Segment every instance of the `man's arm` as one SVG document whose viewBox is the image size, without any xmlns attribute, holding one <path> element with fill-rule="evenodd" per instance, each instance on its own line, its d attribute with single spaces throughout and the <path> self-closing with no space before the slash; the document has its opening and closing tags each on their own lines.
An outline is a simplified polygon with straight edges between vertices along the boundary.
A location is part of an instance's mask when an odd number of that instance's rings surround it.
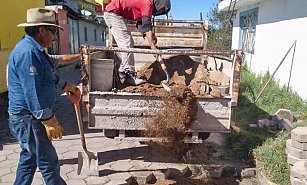
<svg viewBox="0 0 307 185">
<path fill-rule="evenodd" d="M 157 38 L 153 32 L 151 31 L 153 30 L 148 30 L 146 33 L 146 37 L 149 44 L 151 48 L 151 49 L 156 50 L 157 48 L 156 43 L 157 45 Z"/>
<path fill-rule="evenodd" d="M 141 33 L 142 32 L 146 37 L 149 45 L 153 50 L 157 49 L 157 45 L 156 47 L 157 42 L 157 38 L 152 30 L 153 26 L 151 20 L 151 18 L 146 16 L 143 16 L 142 19 L 142 21 L 138 21 L 137 23 L 137 27 Z"/>
<path fill-rule="evenodd" d="M 60 61 L 56 64 L 66 64 L 74 62 L 80 60 L 81 56 L 80 54 L 66 54 L 62 55 L 49 55 L 50 58 L 56 60 Z"/>
<path fill-rule="evenodd" d="M 60 60 L 59 64 L 64 64 L 71 63 L 77 61 L 81 59 L 81 55 L 79 54 L 66 54 L 64 55 L 60 55 Z"/>
<path fill-rule="evenodd" d="M 63 90 L 67 92 L 68 96 L 81 96 L 81 93 L 79 89 L 74 85 L 59 77 L 59 75 L 55 74 L 54 75 L 54 82 L 56 86 L 57 89 Z M 61 61 L 65 63 L 73 62 L 79 60 L 81 55 L 79 54 L 68 54 L 64 55 L 49 55 L 50 60 L 51 58 L 52 63 L 57 65 L 57 64 L 61 63 Z"/>
</svg>

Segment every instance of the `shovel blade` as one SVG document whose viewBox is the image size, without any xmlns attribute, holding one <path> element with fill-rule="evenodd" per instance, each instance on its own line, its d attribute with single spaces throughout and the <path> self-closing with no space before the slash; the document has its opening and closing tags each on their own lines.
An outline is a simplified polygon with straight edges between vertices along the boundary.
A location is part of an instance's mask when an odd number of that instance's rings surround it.
<svg viewBox="0 0 307 185">
<path fill-rule="evenodd" d="M 161 83 L 163 87 L 166 91 L 171 93 L 172 90 L 171 89 L 166 83 L 161 82 Z"/>
<path fill-rule="evenodd" d="M 91 176 L 99 176 L 98 167 L 98 160 L 97 153 L 90 152 L 84 153 L 86 152 L 78 152 L 78 168 L 77 173 L 78 175 Z"/>
<path fill-rule="evenodd" d="M 165 90 L 172 95 L 178 97 L 178 94 L 173 90 L 165 83 L 161 82 L 162 85 Z"/>
</svg>

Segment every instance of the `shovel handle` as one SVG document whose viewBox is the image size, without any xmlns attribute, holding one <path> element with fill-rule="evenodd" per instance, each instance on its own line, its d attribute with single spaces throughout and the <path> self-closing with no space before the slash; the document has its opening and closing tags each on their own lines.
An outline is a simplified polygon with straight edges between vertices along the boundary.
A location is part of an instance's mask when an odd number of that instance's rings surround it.
<svg viewBox="0 0 307 185">
<path fill-rule="evenodd" d="M 157 60 L 158 58 L 158 63 L 159 61 L 160 65 L 166 76 L 166 80 L 162 83 L 166 84 L 169 84 L 170 78 L 167 68 L 165 64 L 161 55 L 158 55 Z"/>
<path fill-rule="evenodd" d="M 83 126 L 82 121 L 81 113 L 79 103 L 74 103 L 75 111 L 76 113 L 78 126 L 80 134 L 81 139 L 82 147 L 85 152 L 87 152 L 87 146 L 86 148 L 85 138 Z"/>
<path fill-rule="evenodd" d="M 79 103 L 81 99 L 81 95 L 76 95 L 70 92 L 66 91 L 67 96 L 70 101 L 74 104 L 79 104 Z"/>
</svg>

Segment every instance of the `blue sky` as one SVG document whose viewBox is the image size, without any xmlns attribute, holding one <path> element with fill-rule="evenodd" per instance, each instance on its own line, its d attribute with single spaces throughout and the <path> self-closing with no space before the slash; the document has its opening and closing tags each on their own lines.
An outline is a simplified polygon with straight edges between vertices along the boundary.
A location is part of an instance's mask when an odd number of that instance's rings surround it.
<svg viewBox="0 0 307 185">
<path fill-rule="evenodd" d="M 218 2 L 218 0 L 171 0 L 172 7 L 170 13 L 174 19 L 179 20 L 177 19 L 198 20 L 200 19 L 200 12 L 202 12 L 203 18 L 203 19 L 207 19 L 207 14 L 212 6 Z"/>
</svg>

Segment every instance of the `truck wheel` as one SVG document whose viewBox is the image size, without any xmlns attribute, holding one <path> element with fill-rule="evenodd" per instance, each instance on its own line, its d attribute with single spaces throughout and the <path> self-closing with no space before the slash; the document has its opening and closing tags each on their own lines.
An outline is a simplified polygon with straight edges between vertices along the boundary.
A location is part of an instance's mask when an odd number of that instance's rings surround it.
<svg viewBox="0 0 307 185">
<path fill-rule="evenodd" d="M 211 133 L 209 132 L 199 132 L 198 135 L 199 139 L 205 140 L 209 138 Z"/>
<path fill-rule="evenodd" d="M 117 130 L 108 129 L 104 129 L 103 132 L 104 136 L 108 138 L 112 138 L 112 139 L 117 136 L 119 136 L 119 131 Z"/>
</svg>

